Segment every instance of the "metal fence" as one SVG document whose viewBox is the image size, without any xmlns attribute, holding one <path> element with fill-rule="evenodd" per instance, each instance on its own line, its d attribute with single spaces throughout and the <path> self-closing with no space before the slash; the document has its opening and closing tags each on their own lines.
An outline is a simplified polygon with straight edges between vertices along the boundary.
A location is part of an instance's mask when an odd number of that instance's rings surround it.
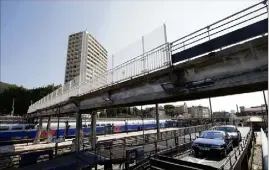
<svg viewBox="0 0 269 170">
<path fill-rule="evenodd" d="M 185 146 L 188 148 L 186 149 L 185 150 L 186 154 L 181 154 L 183 153 L 172 149 L 168 150 L 167 153 L 159 153 L 154 156 L 150 159 L 150 166 L 154 169 L 160 169 L 158 168 L 167 169 L 189 169 L 191 170 L 196 169 L 217 170 L 230 170 L 235 169 L 241 167 L 242 163 L 249 163 L 247 162 L 243 162 L 242 155 L 243 156 L 247 156 L 248 161 L 251 155 L 251 150 L 253 142 L 253 137 L 254 137 L 252 128 L 250 130 L 245 138 L 243 138 L 238 147 L 235 148 L 223 161 L 224 161 L 222 165 L 216 167 L 214 166 L 201 163 L 197 162 L 183 160 L 182 158 L 186 156 L 193 155 L 193 150 L 191 149 L 191 145 Z"/>
<path fill-rule="evenodd" d="M 263 1 L 258 3 L 227 17 L 214 23 L 194 32 L 183 37 L 178 39 L 171 43 L 171 49 L 172 55 L 191 48 L 195 46 L 206 42 L 213 39 L 224 35 L 230 32 L 234 31 L 262 20 L 268 18 L 268 8 L 267 1 Z M 206 54 L 201 54 L 198 56 L 193 56 L 196 58 Z M 227 48 L 234 44 L 229 44 L 231 45 L 224 47 Z M 183 60 L 180 62 L 184 62 L 188 60 Z"/>
<path fill-rule="evenodd" d="M 120 164 L 126 164 L 126 151 L 138 147 L 143 147 L 143 157 L 138 158 L 141 161 L 158 152 L 164 151 L 172 148 L 178 145 L 186 144 L 194 140 L 199 133 L 212 127 L 212 124 L 206 125 L 201 125 L 189 127 L 181 128 L 174 130 L 161 132 L 159 140 L 157 138 L 157 134 L 153 132 L 140 135 L 121 138 L 120 139 L 102 140 L 97 142 L 95 149 L 92 149 L 90 137 L 84 138 L 81 142 L 81 151 L 89 151 L 101 157 L 105 157 L 112 160 L 121 160 Z M 0 154 L 0 169 L 15 167 L 19 167 L 21 163 L 21 154 L 36 152 L 34 151 L 21 151 L 19 152 Z M 72 153 L 74 149 L 72 144 L 68 145 L 57 145 L 60 143 L 56 143 L 54 147 L 52 146 L 48 148 L 42 149 L 35 149 L 39 151 L 52 150 L 53 152 L 53 157 L 56 157 L 64 155 L 67 153 Z M 49 155 L 44 155 L 39 158 L 37 162 L 45 161 L 49 159 Z M 186 147 L 181 146 L 183 148 L 182 152 L 186 150 Z M 127 160 L 132 162 L 134 160 Z M 130 167 L 135 165 L 133 163 Z"/>
<path fill-rule="evenodd" d="M 237 161 L 240 157 L 244 151 L 245 149 L 249 149 L 249 151 L 251 147 L 252 149 L 252 142 L 254 137 L 255 139 L 254 132 L 251 128 L 246 137 L 242 139 L 242 142 L 238 144 L 240 145 L 232 152 L 234 153 L 230 154 L 229 154 L 227 158 L 223 164 L 219 169 L 222 170 L 226 169 L 225 170 L 229 169 L 230 170 L 234 169 L 235 165 L 236 165 Z M 247 156 L 250 157 L 250 151 Z M 234 158 L 236 159 L 233 159 Z"/>
<path fill-rule="evenodd" d="M 145 75 L 170 66 L 170 47 L 168 43 L 166 43 L 151 50 L 141 55 L 118 66 L 104 73 L 86 81 L 82 83 L 79 77 L 77 77 L 73 80 L 67 83 L 58 89 L 31 105 L 28 110 L 28 113 L 33 112 L 38 109 L 45 108 L 59 103 L 68 100 L 72 96 L 78 96 L 96 91 L 106 87 L 126 81 L 130 80 L 137 77 Z"/>
<path fill-rule="evenodd" d="M 179 53 L 186 50 L 215 38 L 221 37 L 221 36 L 238 29 L 245 27 L 254 23 L 268 18 L 267 13 L 268 10 L 267 1 L 263 1 L 236 13 L 188 35 L 178 39 L 171 43 L 166 43 L 151 50 L 114 68 L 92 78 L 84 82 L 81 81 L 83 77 L 79 76 L 73 80 L 65 84 L 61 87 L 33 104 L 28 108 L 28 113 L 34 112 L 38 109 L 42 109 L 62 102 L 68 100 L 72 96 L 79 96 L 88 93 L 90 93 L 109 86 L 115 84 L 132 79 L 136 77 L 146 75 L 158 70 L 166 68 L 171 65 L 171 54 Z M 180 63 L 190 59 L 193 59 L 205 54 L 203 51 L 185 60 L 180 58 Z M 230 47 L 235 44 L 230 44 L 215 50 L 215 51 Z M 213 51 L 205 51 L 207 53 Z"/>
</svg>

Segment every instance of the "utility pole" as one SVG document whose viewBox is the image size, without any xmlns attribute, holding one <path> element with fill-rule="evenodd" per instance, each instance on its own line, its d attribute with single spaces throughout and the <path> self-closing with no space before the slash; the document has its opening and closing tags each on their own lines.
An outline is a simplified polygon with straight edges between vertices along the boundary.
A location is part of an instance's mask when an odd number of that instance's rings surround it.
<svg viewBox="0 0 269 170">
<path fill-rule="evenodd" d="M 264 103 L 265 101 L 266 112 L 268 115 L 268 108 L 265 94 L 265 91 L 263 89 Z"/>
<path fill-rule="evenodd" d="M 211 117 L 211 123 L 213 123 L 212 112 L 212 111 L 211 98 L 209 98 L 210 109 Z"/>
</svg>

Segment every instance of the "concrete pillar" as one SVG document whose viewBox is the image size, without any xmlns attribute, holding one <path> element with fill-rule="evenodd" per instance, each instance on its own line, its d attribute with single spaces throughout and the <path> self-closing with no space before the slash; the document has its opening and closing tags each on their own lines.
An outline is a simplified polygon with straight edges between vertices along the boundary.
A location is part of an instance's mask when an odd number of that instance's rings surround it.
<svg viewBox="0 0 269 170">
<path fill-rule="evenodd" d="M 75 139 L 76 143 L 75 141 L 76 148 L 75 146 L 75 151 L 78 152 L 80 151 L 80 145 L 82 136 L 81 135 L 82 127 L 81 114 L 79 110 L 79 108 L 76 114 L 76 141 Z"/>
<path fill-rule="evenodd" d="M 160 140 L 160 130 L 159 117 L 159 108 L 157 103 L 156 106 L 156 118 L 157 132 L 157 140 Z"/>
<path fill-rule="evenodd" d="M 92 149 L 95 149 L 96 141 L 96 127 L 97 113 L 96 112 L 92 112 L 91 119 L 91 143 Z"/>
<path fill-rule="evenodd" d="M 69 123 L 68 121 L 67 121 L 66 120 L 65 125 L 64 137 L 65 139 L 68 135 Z"/>
<path fill-rule="evenodd" d="M 51 119 L 51 115 L 50 117 L 49 115 L 46 129 L 47 133 L 47 143 L 50 143 L 51 139 L 50 131 Z"/>
<path fill-rule="evenodd" d="M 40 142 L 40 137 L 42 130 L 42 117 L 40 117 L 39 120 L 38 128 L 36 134 L 35 141 L 34 139 L 34 144 L 39 144 Z"/>
</svg>

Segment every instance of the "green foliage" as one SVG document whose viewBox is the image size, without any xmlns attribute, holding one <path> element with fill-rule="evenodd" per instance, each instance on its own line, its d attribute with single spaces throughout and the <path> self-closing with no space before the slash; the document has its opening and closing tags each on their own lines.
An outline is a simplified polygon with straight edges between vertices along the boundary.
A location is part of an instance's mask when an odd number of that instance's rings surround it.
<svg viewBox="0 0 269 170">
<path fill-rule="evenodd" d="M 164 108 L 166 115 L 173 116 L 175 115 L 175 106 L 173 105 L 164 105 Z"/>
<path fill-rule="evenodd" d="M 59 88 L 59 86 L 49 85 L 48 86 L 31 89 L 27 89 L 21 86 L 11 85 L 10 86 L 4 89 L 0 94 L 0 114 L 4 115 L 5 114 L 10 114 L 12 110 L 12 105 L 13 99 L 15 99 L 14 106 L 15 107 L 14 114 L 17 115 L 21 115 L 21 116 L 26 114 L 29 106 L 30 106 L 32 100 L 33 103 L 39 100 L 53 91 L 58 88 Z"/>
</svg>

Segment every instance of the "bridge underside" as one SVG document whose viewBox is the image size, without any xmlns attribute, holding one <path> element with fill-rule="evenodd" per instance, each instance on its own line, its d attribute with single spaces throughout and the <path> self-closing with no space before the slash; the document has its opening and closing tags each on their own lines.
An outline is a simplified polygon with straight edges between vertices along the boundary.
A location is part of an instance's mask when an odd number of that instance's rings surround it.
<svg viewBox="0 0 269 170">
<path fill-rule="evenodd" d="M 220 51 L 213 52 L 207 55 L 181 63 L 155 73 L 149 76 L 140 77 L 136 79 L 130 80 L 99 91 L 94 93 L 88 94 L 79 99 L 74 98 L 70 100 L 79 101 L 80 107 L 80 111 L 83 113 L 90 113 L 95 110 L 116 107 L 141 105 L 161 103 L 181 101 L 191 100 L 204 98 L 221 96 L 244 93 L 264 90 L 268 89 L 268 36 L 264 36 Z M 61 113 L 62 114 L 74 113 L 77 109 L 75 105 L 76 104 L 68 103 L 63 106 L 58 106 L 61 110 L 56 112 L 54 107 L 45 111 L 39 111 L 30 115 L 31 116 L 42 116 Z"/>
</svg>

